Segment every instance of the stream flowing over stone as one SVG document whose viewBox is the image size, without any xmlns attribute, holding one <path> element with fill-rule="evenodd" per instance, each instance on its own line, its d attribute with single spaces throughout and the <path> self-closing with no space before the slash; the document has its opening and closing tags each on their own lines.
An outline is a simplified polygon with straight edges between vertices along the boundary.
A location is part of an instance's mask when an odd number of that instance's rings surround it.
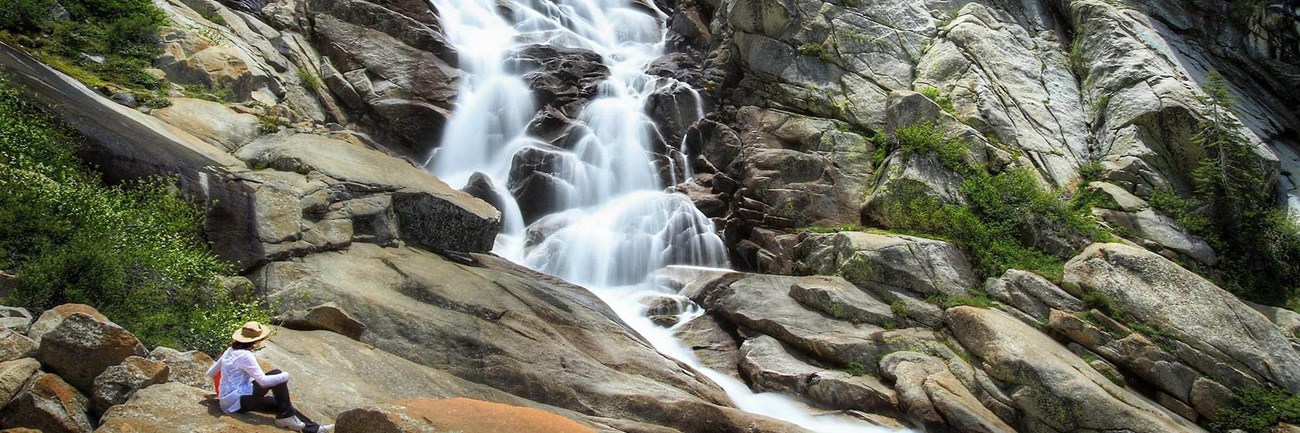
<svg viewBox="0 0 1300 433">
<path fill-rule="evenodd" d="M 656 326 L 646 317 L 648 300 L 670 296 L 685 305 L 679 324 L 701 314 L 700 309 L 669 289 L 657 289 L 649 275 L 670 265 L 728 267 L 727 249 L 712 223 L 684 194 L 667 192 L 665 188 L 692 176 L 679 143 L 669 143 L 646 109 L 651 97 L 664 91 L 694 99 L 683 125 L 704 117 L 699 94 L 686 83 L 645 73 L 652 62 L 664 55 L 665 14 L 653 5 L 625 0 L 567 0 L 561 1 L 433 0 L 450 43 L 459 51 L 460 68 L 468 72 L 439 146 L 431 152 L 425 167 L 453 186 L 465 186 L 502 210 L 503 226 L 494 253 L 590 288 L 660 351 L 686 363 L 720 384 L 741 409 L 788 421 L 819 432 L 886 431 L 858 421 L 834 416 L 815 416 L 792 400 L 774 393 L 756 394 L 737 379 L 705 367 L 664 328 Z M 549 142 L 531 132 L 535 117 L 541 120 L 547 110 L 537 107 L 534 90 L 544 78 L 536 65 L 556 58 L 599 58 L 594 68 L 608 71 L 587 104 L 553 116 L 567 123 L 564 139 Z"/>
</svg>

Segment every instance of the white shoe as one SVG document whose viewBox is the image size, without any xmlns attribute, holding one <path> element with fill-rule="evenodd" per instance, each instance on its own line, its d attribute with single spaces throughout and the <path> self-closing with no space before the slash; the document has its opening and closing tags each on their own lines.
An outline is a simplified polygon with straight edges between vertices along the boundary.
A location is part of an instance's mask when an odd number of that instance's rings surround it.
<svg viewBox="0 0 1300 433">
<path fill-rule="evenodd" d="M 328 424 L 324 425 L 321 425 L 317 431 L 317 433 L 333 433 L 334 429 L 334 425 L 332 424 Z"/>
<path fill-rule="evenodd" d="M 293 431 L 302 431 L 307 425 L 296 416 L 287 417 L 275 420 L 275 424 L 280 427 L 286 428 Z"/>
</svg>

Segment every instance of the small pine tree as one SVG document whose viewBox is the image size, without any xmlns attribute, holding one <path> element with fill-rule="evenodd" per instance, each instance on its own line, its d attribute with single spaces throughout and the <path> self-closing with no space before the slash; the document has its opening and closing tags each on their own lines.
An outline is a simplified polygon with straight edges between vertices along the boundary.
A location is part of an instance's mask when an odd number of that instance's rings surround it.
<svg viewBox="0 0 1300 433">
<path fill-rule="evenodd" d="M 1256 301 L 1277 304 L 1284 303 L 1300 282 L 1300 232 L 1284 211 L 1275 206 L 1273 186 L 1269 183 L 1254 144 L 1241 131 L 1243 126 L 1233 113 L 1234 103 L 1226 83 L 1220 75 L 1211 73 L 1204 88 L 1206 94 L 1199 99 L 1209 109 L 1205 119 L 1198 123 L 1192 142 L 1203 150 L 1204 155 L 1192 174 L 1195 204 L 1187 213 L 1205 222 L 1197 232 L 1210 242 L 1222 259 L 1219 269 L 1226 287 Z"/>
</svg>

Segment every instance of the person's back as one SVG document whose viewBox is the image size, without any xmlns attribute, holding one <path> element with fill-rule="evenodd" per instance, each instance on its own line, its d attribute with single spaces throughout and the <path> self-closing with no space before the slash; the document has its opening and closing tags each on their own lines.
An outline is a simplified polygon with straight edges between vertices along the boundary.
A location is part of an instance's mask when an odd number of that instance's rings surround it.
<svg viewBox="0 0 1300 433">
<path fill-rule="evenodd" d="M 220 366 L 220 374 L 222 379 L 218 391 L 218 399 L 224 412 L 233 413 L 238 411 L 238 401 L 241 396 L 252 394 L 252 378 L 240 367 L 250 361 L 256 366 L 256 362 L 251 351 L 243 349 L 228 348 L 216 361 L 216 365 Z"/>
</svg>

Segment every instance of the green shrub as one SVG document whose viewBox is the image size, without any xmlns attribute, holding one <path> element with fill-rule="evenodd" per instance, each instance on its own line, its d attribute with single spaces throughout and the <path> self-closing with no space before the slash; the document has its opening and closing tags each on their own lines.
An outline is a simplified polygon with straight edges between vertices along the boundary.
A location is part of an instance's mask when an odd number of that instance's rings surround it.
<svg viewBox="0 0 1300 433">
<path fill-rule="evenodd" d="M 853 376 L 862 376 L 866 374 L 865 370 L 863 366 L 859 361 L 853 361 L 848 363 L 844 370 L 847 373 Z"/>
<path fill-rule="evenodd" d="M 917 181 L 899 180 L 893 182 L 880 212 L 880 222 L 892 229 L 921 236 L 942 239 L 959 244 L 972 259 L 978 273 L 984 277 L 996 277 L 1011 268 L 1034 272 L 1054 281 L 1060 281 L 1063 271 L 1063 258 L 1039 250 L 1031 242 L 1035 236 L 1052 235 L 1067 238 L 1107 239 L 1107 235 L 1088 214 L 1088 210 L 1073 206 L 1040 183 L 1032 170 L 1025 168 L 1014 168 L 995 173 L 966 162 L 967 146 L 963 141 L 945 135 L 928 123 L 899 128 L 892 144 L 901 155 L 933 155 L 946 167 L 964 178 L 960 190 L 969 204 L 961 205 L 944 203 L 929 192 L 929 188 Z"/>
<path fill-rule="evenodd" d="M 89 85 L 96 87 L 112 84 L 141 93 L 161 88 L 162 81 L 143 71 L 152 67 L 153 59 L 162 52 L 157 31 L 166 21 L 165 14 L 154 6 L 150 0 L 69 0 L 61 3 L 68 11 L 71 19 L 60 22 L 48 21 L 49 10 L 55 3 L 51 0 L 15 0 L 19 3 L 13 10 L 21 11 L 13 14 L 5 13 L 0 19 L 0 27 L 23 35 L 32 42 L 27 48 L 51 66 Z M 82 54 L 103 57 L 104 62 L 90 61 Z"/>
<path fill-rule="evenodd" d="M 953 171 L 964 172 L 968 167 L 965 161 L 969 151 L 965 142 L 951 137 L 938 130 L 932 123 L 922 123 L 899 128 L 895 133 L 894 147 L 904 156 L 916 156 L 932 154 L 937 156 L 941 164 Z"/>
<path fill-rule="evenodd" d="M 1281 422 L 1300 423 L 1300 396 L 1290 394 L 1283 390 L 1275 388 L 1247 388 L 1236 391 L 1239 404 L 1235 407 L 1221 410 L 1219 419 L 1211 425 L 1216 431 L 1243 430 L 1249 433 L 1269 433 Z"/>
<path fill-rule="evenodd" d="M 264 317 L 263 308 L 248 294 L 227 293 L 216 284 L 217 278 L 230 269 L 209 250 L 199 234 L 202 212 L 180 197 L 168 179 L 149 179 L 118 186 L 105 186 L 97 174 L 84 169 L 75 155 L 79 138 L 0 81 L 0 268 L 18 276 L 21 288 L 2 301 L 6 304 L 23 306 L 38 311 L 69 302 L 90 304 L 140 337 L 147 344 L 216 351 L 232 326 L 250 318 Z"/>
<path fill-rule="evenodd" d="M 831 59 L 830 53 L 825 45 L 820 43 L 806 43 L 799 46 L 797 50 L 801 55 L 818 58 L 823 61 L 829 62 Z"/>
<path fill-rule="evenodd" d="M 200 84 L 190 84 L 182 87 L 182 92 L 186 97 L 198 99 L 203 99 L 217 102 L 228 103 L 233 102 L 237 99 L 233 89 L 223 86 L 208 86 Z"/>
<path fill-rule="evenodd" d="M 20 32 L 33 32 L 38 31 L 42 28 L 55 4 L 55 0 L 12 0 L 6 2 L 4 7 L 0 9 L 0 30 L 4 30 Z"/>
<path fill-rule="evenodd" d="M 955 107 L 951 99 L 947 96 L 943 95 L 940 89 L 931 86 L 927 86 L 920 89 L 921 94 L 937 104 L 946 112 L 955 116 L 956 112 Z"/>
</svg>

